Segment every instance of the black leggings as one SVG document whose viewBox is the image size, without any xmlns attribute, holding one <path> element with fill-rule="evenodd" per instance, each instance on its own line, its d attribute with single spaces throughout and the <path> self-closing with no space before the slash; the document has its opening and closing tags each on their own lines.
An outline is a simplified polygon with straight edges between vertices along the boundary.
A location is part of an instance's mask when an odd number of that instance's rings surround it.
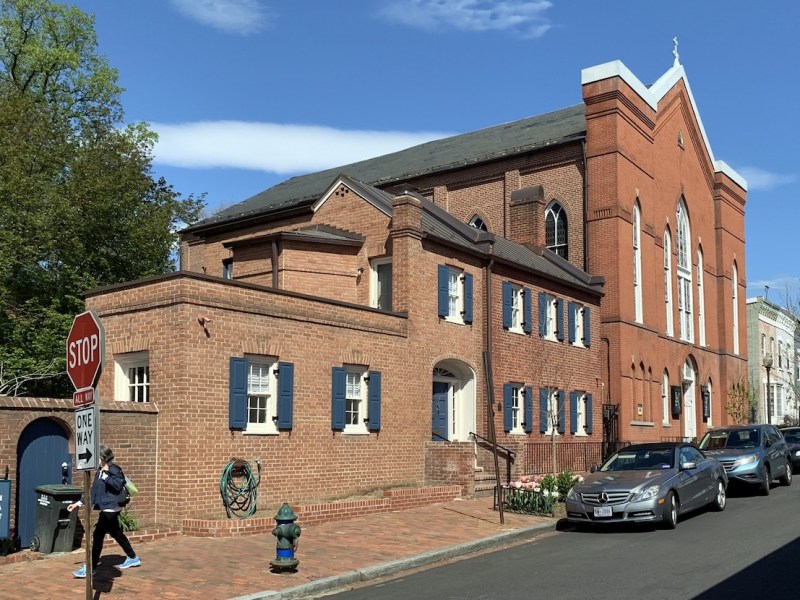
<svg viewBox="0 0 800 600">
<path fill-rule="evenodd" d="M 93 535 L 92 558 L 92 570 L 96 569 L 98 565 L 103 547 L 104 538 L 106 534 L 110 535 L 120 546 L 125 553 L 130 559 L 136 556 L 128 539 L 122 531 L 119 520 L 119 512 L 104 512 L 102 511 L 98 513 L 98 518 Z"/>
</svg>

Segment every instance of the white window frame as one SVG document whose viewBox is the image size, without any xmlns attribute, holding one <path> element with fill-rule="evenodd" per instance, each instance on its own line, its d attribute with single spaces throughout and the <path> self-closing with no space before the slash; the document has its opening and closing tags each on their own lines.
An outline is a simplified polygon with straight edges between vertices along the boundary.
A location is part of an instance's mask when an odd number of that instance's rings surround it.
<svg viewBox="0 0 800 600">
<path fill-rule="evenodd" d="M 446 321 L 460 324 L 464 324 L 464 301 L 465 293 L 464 288 L 465 274 L 463 270 L 448 266 L 448 288 L 449 292 L 448 313 L 445 317 Z"/>
<path fill-rule="evenodd" d="M 551 341 L 557 341 L 557 327 L 558 323 L 557 318 L 558 299 L 554 296 L 546 295 L 546 312 L 545 333 L 544 338 Z"/>
<path fill-rule="evenodd" d="M 572 346 L 585 347 L 584 342 L 584 324 L 585 306 L 577 305 L 575 309 L 574 321 L 575 331 L 575 339 Z"/>
<path fill-rule="evenodd" d="M 681 340 L 692 342 L 694 338 L 693 325 L 692 268 L 690 250 L 690 229 L 685 205 L 682 200 L 678 205 L 676 216 L 677 254 L 677 274 L 678 284 L 679 336 Z"/>
<path fill-rule="evenodd" d="M 671 246 L 671 237 L 668 229 L 666 230 L 663 238 L 664 254 L 664 272 L 666 324 L 666 334 L 670 336 L 674 336 L 674 316 L 672 286 Z"/>
<path fill-rule="evenodd" d="M 576 419 L 577 429 L 574 436 L 588 436 L 587 430 L 587 413 L 588 409 L 587 402 L 587 393 L 581 393 L 577 400 L 577 412 Z"/>
<path fill-rule="evenodd" d="M 150 376 L 149 369 L 149 351 L 140 351 L 115 355 L 115 392 L 114 396 L 116 401 L 145 402 L 151 402 Z M 137 378 L 143 374 L 143 379 L 139 382 Z M 135 381 L 130 381 L 132 376 Z M 141 373 L 140 369 L 145 369 Z"/>
<path fill-rule="evenodd" d="M 559 400 L 558 398 L 559 388 L 551 388 L 549 392 L 547 408 L 547 428 L 544 433 L 544 435 L 549 436 L 553 435 L 557 436 L 561 435 L 558 430 Z"/>
<path fill-rule="evenodd" d="M 524 386 L 518 385 L 511 385 L 511 413 L 512 427 L 509 433 L 515 435 L 519 435 L 526 434 L 523 427 L 524 417 Z"/>
<path fill-rule="evenodd" d="M 371 260 L 371 269 L 372 273 L 371 280 L 371 307 L 383 310 L 392 310 L 393 273 L 392 258 L 382 258 Z M 381 271 L 387 267 L 391 270 L 388 299 L 388 308 L 382 305 L 382 297 L 386 297 L 383 293 L 380 276 Z"/>
<path fill-rule="evenodd" d="M 704 273 L 704 261 L 702 249 L 698 247 L 697 254 L 697 277 L 698 299 L 698 323 L 699 345 L 704 348 L 707 342 L 706 337 L 705 306 Z"/>
<path fill-rule="evenodd" d="M 740 351 L 739 342 L 739 324 L 738 301 L 738 268 L 735 260 L 732 267 L 732 313 L 733 317 L 732 321 L 733 335 L 733 350 L 734 354 L 739 355 Z"/>
<path fill-rule="evenodd" d="M 643 323 L 642 284 L 641 249 L 640 245 L 641 239 L 641 222 L 640 209 L 638 201 L 634 204 L 633 217 L 633 274 L 634 296 L 635 320 L 638 323 Z"/>
<path fill-rule="evenodd" d="M 511 286 L 511 326 L 508 330 L 517 333 L 524 334 L 524 288 L 512 283 Z"/>
<path fill-rule="evenodd" d="M 233 258 L 229 258 L 222 261 L 222 276 L 224 279 L 233 280 L 233 273 L 234 263 Z"/>
<path fill-rule="evenodd" d="M 713 390 L 711 381 L 709 380 L 706 385 L 708 391 L 709 403 L 709 412 L 707 420 L 706 425 L 709 428 L 713 426 Z"/>
<path fill-rule="evenodd" d="M 247 422 L 243 434 L 278 435 L 277 420 L 277 378 L 278 360 L 274 357 L 251 355 L 246 355 L 247 367 Z M 252 418 L 259 413 L 263 416 L 263 420 Z"/>
<path fill-rule="evenodd" d="M 357 365 L 345 365 L 346 380 L 345 389 L 345 425 L 342 434 L 357 435 L 369 435 L 369 430 L 367 425 L 368 413 L 368 371 L 366 367 Z"/>
</svg>

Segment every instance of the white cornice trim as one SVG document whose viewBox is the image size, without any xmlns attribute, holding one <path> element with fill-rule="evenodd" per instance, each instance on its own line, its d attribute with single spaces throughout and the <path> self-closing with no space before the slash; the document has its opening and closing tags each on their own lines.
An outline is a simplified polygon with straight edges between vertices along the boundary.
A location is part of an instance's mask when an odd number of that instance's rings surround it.
<svg viewBox="0 0 800 600">
<path fill-rule="evenodd" d="M 739 174 L 726 163 L 720 160 L 715 160 L 705 129 L 683 66 L 679 64 L 675 64 L 666 72 L 648 89 L 621 61 L 617 60 L 581 70 L 581 84 L 584 85 L 613 77 L 619 77 L 629 85 L 653 110 L 657 111 L 659 101 L 677 84 L 679 80 L 683 79 L 695 117 L 698 123 L 705 146 L 715 171 L 723 173 L 729 177 L 744 190 L 748 189 L 746 179 Z"/>
</svg>

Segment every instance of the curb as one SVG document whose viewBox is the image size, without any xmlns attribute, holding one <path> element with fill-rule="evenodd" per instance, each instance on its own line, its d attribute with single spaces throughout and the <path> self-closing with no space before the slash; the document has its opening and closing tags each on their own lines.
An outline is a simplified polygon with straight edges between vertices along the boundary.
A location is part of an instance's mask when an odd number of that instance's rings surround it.
<svg viewBox="0 0 800 600">
<path fill-rule="evenodd" d="M 276 591 L 267 590 L 243 596 L 238 596 L 229 600 L 298 600 L 352 585 L 454 558 L 505 545 L 521 540 L 534 538 L 541 534 L 556 530 L 556 522 L 540 524 L 507 532 L 452 546 L 347 572 L 339 575 L 318 579 L 308 583 Z"/>
</svg>

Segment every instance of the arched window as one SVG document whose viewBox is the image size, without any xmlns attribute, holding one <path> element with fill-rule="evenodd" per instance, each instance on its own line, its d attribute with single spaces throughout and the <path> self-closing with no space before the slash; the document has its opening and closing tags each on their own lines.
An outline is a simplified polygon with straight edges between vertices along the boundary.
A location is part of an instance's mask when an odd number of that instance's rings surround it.
<svg viewBox="0 0 800 600">
<path fill-rule="evenodd" d="M 641 231 L 640 220 L 640 209 L 638 199 L 633 208 L 633 273 L 635 320 L 638 323 L 643 323 L 642 294 L 641 267 L 641 258 L 640 235 Z"/>
<path fill-rule="evenodd" d="M 673 310 L 672 275 L 672 271 L 671 260 L 672 256 L 671 247 L 671 238 L 669 230 L 666 230 L 663 237 L 664 260 L 663 262 L 664 268 L 665 303 L 666 317 L 666 333 L 671 336 L 674 335 Z"/>
<path fill-rule="evenodd" d="M 568 259 L 568 245 L 567 238 L 568 226 L 566 213 L 561 205 L 557 202 L 553 202 L 547 209 L 545 215 L 546 237 L 546 247 L 565 259 Z"/>
<path fill-rule="evenodd" d="M 662 376 L 662 424 L 666 425 L 670 425 L 670 399 L 669 395 L 670 391 L 669 386 L 669 375 L 667 370 L 665 369 Z"/>
<path fill-rule="evenodd" d="M 738 268 L 736 262 L 734 261 L 732 269 L 732 312 L 733 318 L 732 322 L 733 346 L 733 351 L 737 356 L 739 353 L 739 324 L 738 301 Z"/>
<path fill-rule="evenodd" d="M 682 199 L 679 203 L 676 216 L 677 254 L 678 300 L 678 306 L 680 321 L 680 339 L 693 342 L 693 315 L 692 272 L 689 246 L 690 236 L 689 221 L 684 203 Z"/>
<path fill-rule="evenodd" d="M 469 225 L 479 230 L 488 232 L 488 228 L 485 222 L 482 218 L 476 215 L 471 218 Z"/>
<path fill-rule="evenodd" d="M 702 348 L 706 346 L 705 304 L 704 293 L 704 264 L 702 247 L 698 247 L 697 254 L 697 278 L 698 300 L 698 318 L 699 340 L 699 344 Z"/>
</svg>

